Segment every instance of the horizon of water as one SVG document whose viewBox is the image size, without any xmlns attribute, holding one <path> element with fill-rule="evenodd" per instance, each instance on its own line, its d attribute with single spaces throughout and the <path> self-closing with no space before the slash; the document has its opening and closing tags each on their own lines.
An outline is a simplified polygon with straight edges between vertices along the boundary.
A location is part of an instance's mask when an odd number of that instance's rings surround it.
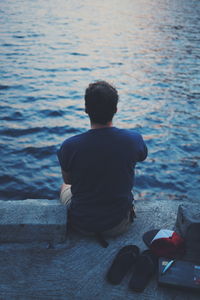
<svg viewBox="0 0 200 300">
<path fill-rule="evenodd" d="M 3 0 L 0 5 L 0 22 L 1 26 L 0 47 L 1 66 L 0 71 L 0 116 L 1 120 L 0 131 L 1 138 L 0 147 L 1 160 L 0 177 L 0 199 L 7 200 L 33 198 L 58 199 L 62 181 L 56 152 L 65 138 L 89 130 L 89 121 L 84 111 L 84 91 L 88 84 L 96 80 L 107 80 L 116 86 L 120 94 L 119 108 L 114 120 L 114 126 L 135 130 L 142 134 L 149 149 L 149 155 L 146 161 L 136 166 L 135 199 L 149 199 L 199 201 L 200 170 L 199 165 L 199 149 L 200 43 L 200 1 L 190 0 L 151 0 L 126 0 L 78 1 L 60 0 L 56 1 Z"/>
</svg>

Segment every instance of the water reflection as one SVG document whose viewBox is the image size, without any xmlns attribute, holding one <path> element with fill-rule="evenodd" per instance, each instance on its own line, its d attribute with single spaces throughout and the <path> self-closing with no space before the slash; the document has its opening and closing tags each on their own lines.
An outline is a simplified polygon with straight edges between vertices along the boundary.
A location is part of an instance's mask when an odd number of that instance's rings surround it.
<svg viewBox="0 0 200 300">
<path fill-rule="evenodd" d="M 199 148 L 197 142 L 199 138 L 199 130 L 198 102 L 200 93 L 199 82 L 199 27 L 200 1 L 175 1 L 119 0 L 85 1 L 53 0 L 27 1 L 20 0 L 12 1 L 1 2 L 1 44 L 0 49 L 2 61 L 1 76 L 1 131 L 2 143 L 0 147 L 3 170 L 0 174 L 0 179 L 5 178 L 1 187 L 1 198 L 54 198 L 58 196 L 58 187 L 60 183 L 60 172 L 55 153 L 57 148 L 64 138 L 89 129 L 89 122 L 84 112 L 83 96 L 85 87 L 93 80 L 101 79 L 108 80 L 118 88 L 120 96 L 119 111 L 115 118 L 115 125 L 131 129 L 135 128 L 143 134 L 149 147 L 149 157 L 145 164 L 138 165 L 135 198 L 178 199 L 185 197 L 193 201 L 198 200 Z M 34 174 L 30 182 L 29 177 L 33 172 L 34 167 Z M 41 179 L 39 188 L 37 178 Z M 18 162 L 22 161 L 21 170 Z"/>
</svg>

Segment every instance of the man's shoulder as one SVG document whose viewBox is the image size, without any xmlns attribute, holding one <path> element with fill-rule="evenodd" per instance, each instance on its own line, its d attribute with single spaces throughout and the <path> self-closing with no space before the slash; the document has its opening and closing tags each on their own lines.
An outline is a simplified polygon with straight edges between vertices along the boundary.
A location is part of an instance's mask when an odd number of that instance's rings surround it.
<svg viewBox="0 0 200 300">
<path fill-rule="evenodd" d="M 126 145 L 126 147 L 128 147 L 136 149 L 139 147 L 143 147 L 145 144 L 142 136 L 138 131 L 130 129 L 118 129 L 118 139 L 117 137 L 118 142 L 122 145 Z"/>
<path fill-rule="evenodd" d="M 124 129 L 116 128 L 119 135 L 123 136 L 127 138 L 133 139 L 137 139 L 137 138 L 141 137 L 141 134 L 138 132 L 134 130 L 130 129 Z"/>
<path fill-rule="evenodd" d="M 84 139 L 87 133 L 88 132 L 85 132 L 78 134 L 70 137 L 64 140 L 62 144 L 62 146 L 65 146 L 74 145 L 78 143 Z"/>
</svg>

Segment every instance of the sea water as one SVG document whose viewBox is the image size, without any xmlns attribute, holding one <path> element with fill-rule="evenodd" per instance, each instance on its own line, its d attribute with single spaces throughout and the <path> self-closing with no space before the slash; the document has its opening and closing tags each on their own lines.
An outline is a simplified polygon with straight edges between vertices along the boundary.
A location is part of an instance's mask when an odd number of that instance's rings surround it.
<svg viewBox="0 0 200 300">
<path fill-rule="evenodd" d="M 73 135 L 81 133 L 89 129 L 89 120 L 84 111 L 84 91 L 88 84 L 96 80 L 106 80 L 115 85 L 119 92 L 120 99 L 118 111 L 114 119 L 114 126 L 138 131 L 143 135 L 149 150 L 149 155 L 146 161 L 136 166 L 135 199 L 163 199 L 199 201 L 200 172 L 199 163 L 199 153 L 200 49 L 200 1 L 190 0 L 91 0 L 72 1 L 68 0 L 1 0 L 0 5 L 0 56 L 1 60 L 0 71 L 0 118 L 0 155 L 1 159 L 0 170 L 0 200 L 35 198 L 57 199 L 62 181 L 56 153 L 63 140 Z"/>
</svg>

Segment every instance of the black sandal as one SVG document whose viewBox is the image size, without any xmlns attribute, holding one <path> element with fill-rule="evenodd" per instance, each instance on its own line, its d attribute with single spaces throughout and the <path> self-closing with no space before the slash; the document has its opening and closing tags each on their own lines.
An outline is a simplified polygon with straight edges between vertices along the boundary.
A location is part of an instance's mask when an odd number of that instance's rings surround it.
<svg viewBox="0 0 200 300">
<path fill-rule="evenodd" d="M 136 260 L 139 255 L 139 248 L 135 245 L 127 245 L 129 246 L 124 246 L 117 254 L 110 267 L 107 274 L 107 279 L 109 283 L 116 285 L 120 284 L 120 283 L 124 277 L 132 267 Z"/>
<path fill-rule="evenodd" d="M 132 276 L 129 283 L 129 288 L 134 291 L 138 292 L 142 292 L 144 290 L 148 283 L 150 279 L 156 272 L 156 268 L 158 264 L 158 259 L 150 250 L 146 250 L 142 252 L 142 253 L 138 258 L 136 263 L 134 269 Z"/>
</svg>

